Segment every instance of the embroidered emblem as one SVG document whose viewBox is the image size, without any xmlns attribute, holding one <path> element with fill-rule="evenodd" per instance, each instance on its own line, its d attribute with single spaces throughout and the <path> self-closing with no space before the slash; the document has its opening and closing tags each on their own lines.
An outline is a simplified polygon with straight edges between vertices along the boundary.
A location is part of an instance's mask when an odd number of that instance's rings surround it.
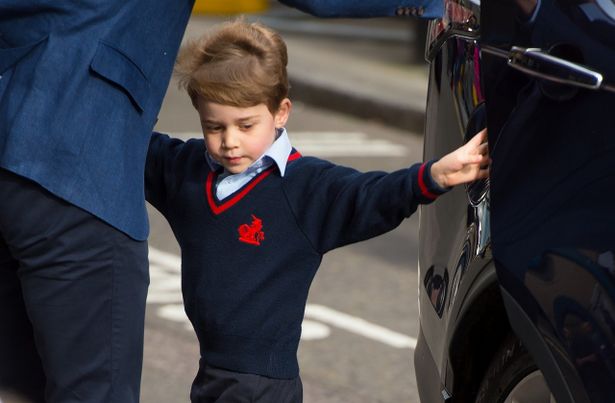
<svg viewBox="0 0 615 403">
<path fill-rule="evenodd" d="M 264 232 L 262 231 L 263 225 L 262 220 L 252 214 L 252 223 L 248 225 L 249 224 L 244 224 L 240 225 L 238 229 L 239 235 L 239 240 L 246 243 L 259 246 L 260 244 L 265 238 Z"/>
</svg>

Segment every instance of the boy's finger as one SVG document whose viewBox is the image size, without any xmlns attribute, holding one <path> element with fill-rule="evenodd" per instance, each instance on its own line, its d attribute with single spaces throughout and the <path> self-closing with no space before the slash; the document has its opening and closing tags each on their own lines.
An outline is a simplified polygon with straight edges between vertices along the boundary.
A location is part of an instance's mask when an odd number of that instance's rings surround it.
<svg viewBox="0 0 615 403">
<path fill-rule="evenodd" d="M 477 145 L 483 143 L 487 137 L 487 130 L 486 128 L 476 133 L 473 137 L 469 142 L 475 145 Z"/>
<path fill-rule="evenodd" d="M 488 143 L 483 143 L 479 145 L 478 148 L 481 154 L 488 151 Z"/>
<path fill-rule="evenodd" d="M 460 158 L 462 164 L 466 165 L 469 164 L 478 164 L 484 161 L 485 157 L 484 155 L 478 154 L 468 154 L 465 156 Z"/>
</svg>

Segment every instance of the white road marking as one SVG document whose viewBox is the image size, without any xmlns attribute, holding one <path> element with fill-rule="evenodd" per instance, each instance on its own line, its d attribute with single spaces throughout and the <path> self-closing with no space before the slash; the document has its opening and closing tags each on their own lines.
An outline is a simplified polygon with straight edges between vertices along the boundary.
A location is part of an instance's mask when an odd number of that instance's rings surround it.
<svg viewBox="0 0 615 403">
<path fill-rule="evenodd" d="M 326 338 L 331 334 L 331 328 L 321 323 L 305 319 L 304 319 L 302 323 L 302 327 L 301 340 L 317 340 Z"/>
<path fill-rule="evenodd" d="M 149 261 L 163 266 L 167 269 L 169 269 L 179 274 L 181 271 L 181 258 L 174 254 L 162 251 L 150 246 L 149 249 Z"/>
<path fill-rule="evenodd" d="M 302 340 L 312 340 L 325 338 L 330 335 L 330 329 L 327 325 L 341 329 L 379 342 L 395 348 L 407 348 L 414 349 L 417 343 L 416 339 L 369 322 L 363 319 L 349 315 L 321 305 L 313 304 L 307 304 L 302 329 Z M 155 311 L 159 317 L 176 322 L 184 324 L 187 329 L 193 329 L 185 313 L 182 303 L 180 274 L 181 270 L 181 258 L 171 253 L 161 251 L 150 245 L 149 249 L 150 271 L 150 286 L 147 300 L 147 304 L 163 304 Z"/>
<path fill-rule="evenodd" d="M 321 157 L 400 157 L 408 155 L 409 150 L 404 145 L 383 139 L 373 139 L 365 133 L 357 132 L 331 132 L 293 131 L 289 133 L 293 146 L 303 154 Z M 171 135 L 185 140 L 191 138 L 202 138 L 201 132 L 178 132 Z"/>
<path fill-rule="evenodd" d="M 305 317 L 317 320 L 362 336 L 366 337 L 397 348 L 409 348 L 414 349 L 417 343 L 417 339 L 393 331 L 378 325 L 373 324 L 363 319 L 346 314 L 321 305 L 312 304 L 308 304 L 306 308 Z"/>
<path fill-rule="evenodd" d="M 160 317 L 174 322 L 183 323 L 187 330 L 193 330 L 192 324 L 191 324 L 186 315 L 184 309 L 183 304 L 173 304 L 171 305 L 164 305 L 160 307 L 157 311 L 158 316 Z"/>
</svg>

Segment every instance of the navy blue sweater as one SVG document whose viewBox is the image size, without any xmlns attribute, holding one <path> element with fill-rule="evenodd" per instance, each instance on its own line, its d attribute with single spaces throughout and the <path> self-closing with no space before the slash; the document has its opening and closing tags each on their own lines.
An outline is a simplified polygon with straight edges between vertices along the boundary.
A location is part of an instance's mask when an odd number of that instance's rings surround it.
<svg viewBox="0 0 615 403">
<path fill-rule="evenodd" d="M 209 365 L 229 370 L 286 379 L 298 376 L 297 350 L 309 287 L 325 252 L 344 245 L 368 239 L 392 230 L 415 211 L 419 203 L 429 203 L 444 191 L 435 184 L 429 174 L 429 163 L 390 173 L 380 172 L 363 173 L 316 158 L 302 157 L 293 149 L 285 175 L 281 177 L 275 166 L 261 173 L 241 189 L 222 201 L 216 199 L 214 187 L 216 175 L 204 160 L 204 140 L 182 141 L 154 133 L 148 153 L 145 179 L 147 200 L 161 212 L 169 222 L 182 250 L 182 290 L 187 314 L 193 325 L 200 343 L 201 355 Z"/>
</svg>

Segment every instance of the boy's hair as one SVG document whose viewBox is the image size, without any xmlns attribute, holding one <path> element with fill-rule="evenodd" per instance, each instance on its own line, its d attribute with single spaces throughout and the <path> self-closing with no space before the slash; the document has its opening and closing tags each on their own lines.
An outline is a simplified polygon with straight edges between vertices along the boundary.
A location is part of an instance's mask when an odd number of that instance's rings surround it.
<svg viewBox="0 0 615 403">
<path fill-rule="evenodd" d="M 238 107 L 249 107 L 264 103 L 272 114 L 276 112 L 282 100 L 288 96 L 289 87 L 286 69 L 288 59 L 286 45 L 279 34 L 259 23 L 248 23 L 242 20 L 236 20 L 221 25 L 212 33 L 190 42 L 181 48 L 176 62 L 175 73 L 179 80 L 179 85 L 187 91 L 195 108 L 198 108 L 198 98 L 200 97 L 207 101 Z"/>
</svg>

